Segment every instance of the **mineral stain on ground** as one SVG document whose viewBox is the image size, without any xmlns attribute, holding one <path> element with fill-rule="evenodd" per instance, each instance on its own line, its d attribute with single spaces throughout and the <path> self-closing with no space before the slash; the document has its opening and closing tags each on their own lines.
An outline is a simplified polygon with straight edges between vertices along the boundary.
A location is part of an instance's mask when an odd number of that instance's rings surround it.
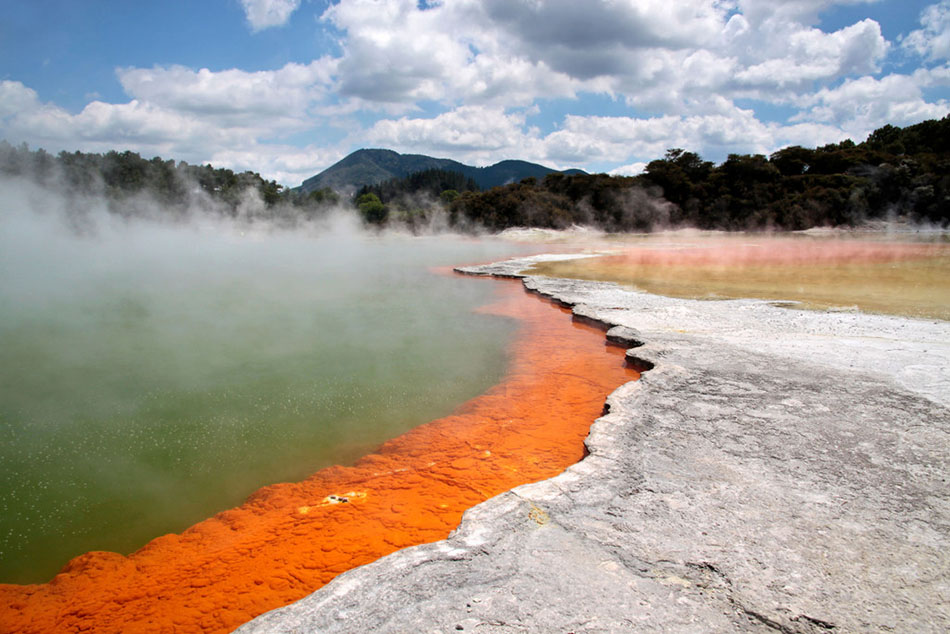
<svg viewBox="0 0 950 634">
<path fill-rule="evenodd" d="M 926 318 L 950 319 L 950 247 L 941 236 L 918 238 L 911 234 L 903 240 L 874 235 L 864 239 L 817 238 L 809 236 L 776 236 L 751 234 L 734 236 L 658 234 L 646 237 L 616 253 L 596 258 L 540 263 L 526 273 L 556 277 L 617 282 L 650 293 L 675 297 L 703 299 L 754 298 L 795 301 L 795 307 L 819 309 L 859 309 L 863 311 Z"/>
<path fill-rule="evenodd" d="M 182 533 L 159 537 L 128 557 L 108 552 L 91 552 L 74 559 L 47 585 L 0 585 L 0 630 L 22 632 L 227 632 L 255 616 L 308 595 L 340 573 L 407 546 L 440 540 L 456 527 L 465 509 L 518 485 L 551 477 L 584 457 L 583 441 L 610 391 L 638 375 L 624 365 L 624 350 L 605 346 L 603 332 L 575 322 L 545 301 L 525 293 L 518 282 L 499 283 L 499 300 L 483 311 L 517 318 L 521 324 L 506 378 L 486 393 L 462 405 L 454 414 L 418 427 L 390 441 L 352 466 L 325 468 L 301 482 L 263 487 L 242 505 L 196 524 Z"/>
</svg>

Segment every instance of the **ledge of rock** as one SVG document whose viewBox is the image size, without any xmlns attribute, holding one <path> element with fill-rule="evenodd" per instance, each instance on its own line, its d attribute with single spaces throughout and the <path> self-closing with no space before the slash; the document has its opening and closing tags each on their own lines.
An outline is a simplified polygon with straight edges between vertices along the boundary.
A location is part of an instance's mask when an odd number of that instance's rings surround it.
<svg viewBox="0 0 950 634">
<path fill-rule="evenodd" d="M 607 413 L 593 424 L 587 443 L 591 455 L 557 477 L 510 491 L 467 511 L 458 530 L 445 541 L 410 548 L 343 574 L 308 598 L 250 621 L 238 632 L 608 632 L 621 631 L 950 632 L 950 323 L 871 315 L 795 311 L 752 300 L 708 302 L 663 298 L 603 283 L 528 277 L 525 286 L 574 307 L 575 314 L 611 327 L 606 336 L 633 348 L 627 355 L 652 367 L 638 382 L 625 384 L 608 397 Z M 465 270 L 470 273 L 517 276 L 531 259 Z"/>
</svg>

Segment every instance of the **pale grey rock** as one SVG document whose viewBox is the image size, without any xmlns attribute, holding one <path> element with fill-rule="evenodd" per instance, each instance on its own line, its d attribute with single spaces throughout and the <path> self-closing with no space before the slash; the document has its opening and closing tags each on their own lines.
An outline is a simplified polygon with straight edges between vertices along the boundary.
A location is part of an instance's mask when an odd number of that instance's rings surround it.
<svg viewBox="0 0 950 634">
<path fill-rule="evenodd" d="M 306 599 L 253 620 L 238 632 L 761 632 L 945 632 L 950 630 L 950 351 L 948 323 L 859 314 L 792 311 L 758 301 L 704 302 L 663 298 L 600 283 L 527 277 L 526 287 L 574 306 L 575 317 L 603 324 L 608 338 L 632 347 L 627 356 L 648 370 L 639 382 L 624 384 L 607 398 L 607 413 L 596 421 L 586 442 L 591 455 L 556 478 L 514 489 L 467 511 L 458 530 L 443 542 L 410 548 L 344 574 Z M 524 261 L 470 271 L 517 276 Z"/>
<path fill-rule="evenodd" d="M 460 267 L 455 268 L 456 272 L 477 276 L 490 276 L 506 278 L 525 278 L 523 271 L 527 268 L 535 264 L 543 262 L 561 261 L 594 257 L 599 254 L 595 253 L 583 254 L 577 253 L 573 254 L 539 254 L 491 264 Z"/>
</svg>

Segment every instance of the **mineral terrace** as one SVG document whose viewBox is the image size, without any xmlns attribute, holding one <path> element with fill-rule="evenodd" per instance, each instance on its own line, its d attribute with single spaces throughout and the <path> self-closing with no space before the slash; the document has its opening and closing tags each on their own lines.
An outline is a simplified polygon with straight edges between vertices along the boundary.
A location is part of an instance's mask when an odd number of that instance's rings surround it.
<svg viewBox="0 0 950 634">
<path fill-rule="evenodd" d="M 628 358 L 646 371 L 640 381 L 624 385 L 611 394 L 587 441 L 590 455 L 555 478 L 514 489 L 469 510 L 457 530 L 446 541 L 410 548 L 346 573 L 304 600 L 264 615 L 240 628 L 238 632 L 605 632 L 628 631 L 697 632 L 948 632 L 950 621 L 950 323 L 862 314 L 799 311 L 750 300 L 712 302 L 664 298 L 603 283 L 527 277 L 525 287 L 573 306 L 575 318 L 603 323 L 608 340 L 629 348 Z M 515 276 L 538 257 L 463 270 L 469 274 Z"/>
</svg>

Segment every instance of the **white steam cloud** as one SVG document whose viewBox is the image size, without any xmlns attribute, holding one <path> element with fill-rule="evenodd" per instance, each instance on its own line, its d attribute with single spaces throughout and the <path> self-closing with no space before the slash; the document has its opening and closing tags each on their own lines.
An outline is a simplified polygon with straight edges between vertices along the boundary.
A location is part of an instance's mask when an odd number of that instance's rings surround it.
<svg viewBox="0 0 950 634">
<path fill-rule="evenodd" d="M 241 0 L 248 23 L 254 32 L 273 27 L 281 26 L 287 23 L 291 15 L 300 6 L 300 0 Z"/>
</svg>

